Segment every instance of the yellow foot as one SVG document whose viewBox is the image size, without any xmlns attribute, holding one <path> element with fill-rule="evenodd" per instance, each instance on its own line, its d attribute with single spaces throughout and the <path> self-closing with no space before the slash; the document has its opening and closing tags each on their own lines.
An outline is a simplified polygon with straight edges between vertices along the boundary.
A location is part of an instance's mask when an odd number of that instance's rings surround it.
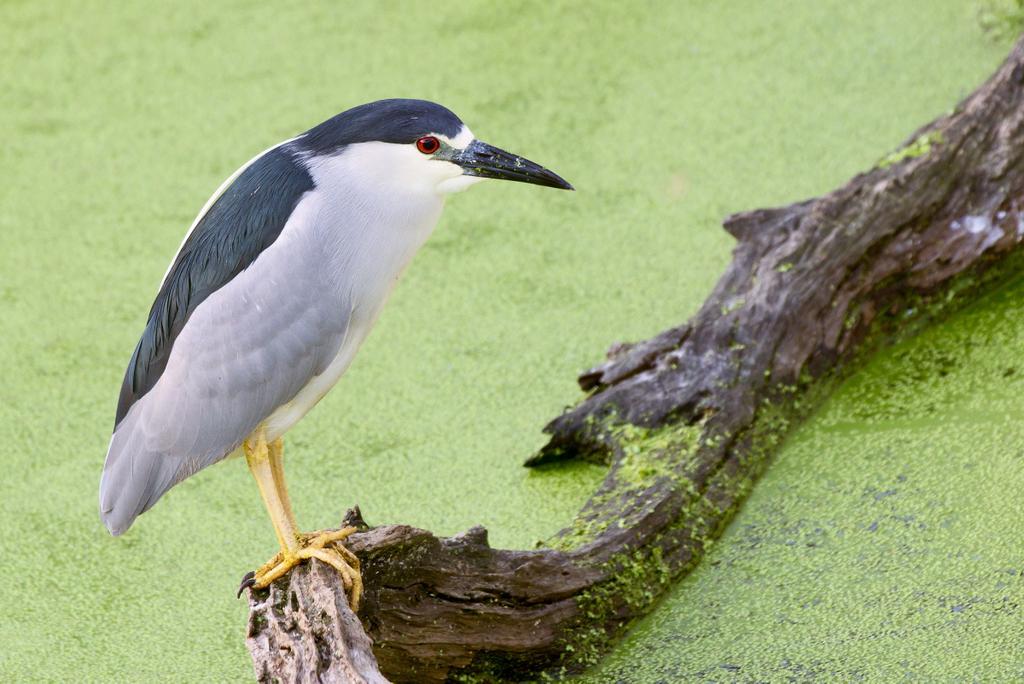
<svg viewBox="0 0 1024 684">
<path fill-rule="evenodd" d="M 280 552 L 257 570 L 246 575 L 243 580 L 238 592 L 250 587 L 260 589 L 269 586 L 272 582 L 286 574 L 303 560 L 310 558 L 315 558 L 332 566 L 339 572 L 353 612 L 357 612 L 362 592 L 362 585 L 359 561 L 355 555 L 339 543 L 355 531 L 355 527 L 347 527 L 343 529 L 300 534 L 298 540 L 299 546 L 295 550 Z"/>
</svg>

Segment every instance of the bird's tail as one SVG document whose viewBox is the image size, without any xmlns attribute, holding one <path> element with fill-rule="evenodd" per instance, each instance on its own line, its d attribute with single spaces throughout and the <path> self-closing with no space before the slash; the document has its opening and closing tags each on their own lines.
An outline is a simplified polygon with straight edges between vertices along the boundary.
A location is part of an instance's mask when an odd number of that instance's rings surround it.
<svg viewBox="0 0 1024 684">
<path fill-rule="evenodd" d="M 146 445 L 145 440 L 136 428 L 136 415 L 127 415 L 115 429 L 110 442 L 100 482 L 99 496 L 100 517 L 111 534 L 117 536 L 126 531 L 137 517 L 150 508 L 179 479 L 178 474 L 181 468 L 181 460 L 154 451 Z"/>
</svg>

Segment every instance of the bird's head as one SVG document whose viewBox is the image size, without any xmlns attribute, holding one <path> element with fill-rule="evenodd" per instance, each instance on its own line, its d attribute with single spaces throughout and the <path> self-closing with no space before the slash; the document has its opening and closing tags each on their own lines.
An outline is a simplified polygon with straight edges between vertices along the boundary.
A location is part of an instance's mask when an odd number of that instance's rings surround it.
<svg viewBox="0 0 1024 684">
<path fill-rule="evenodd" d="M 343 112 L 310 130 L 295 142 L 315 157 L 343 154 L 359 167 L 360 174 L 370 182 L 443 196 L 463 190 L 483 179 L 509 180 L 571 190 L 572 186 L 559 176 L 536 163 L 478 140 L 461 120 L 447 108 L 429 101 L 406 99 L 388 99 L 365 104 Z"/>
</svg>

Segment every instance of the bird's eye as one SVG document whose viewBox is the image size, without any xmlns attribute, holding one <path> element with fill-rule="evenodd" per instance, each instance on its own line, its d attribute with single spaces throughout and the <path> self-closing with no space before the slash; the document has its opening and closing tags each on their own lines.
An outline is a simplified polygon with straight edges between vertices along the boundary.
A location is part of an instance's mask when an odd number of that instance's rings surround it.
<svg viewBox="0 0 1024 684">
<path fill-rule="evenodd" d="M 421 153 L 429 155 L 438 151 L 440 147 L 440 141 L 435 136 L 426 136 L 417 140 L 416 144 L 417 148 Z"/>
</svg>

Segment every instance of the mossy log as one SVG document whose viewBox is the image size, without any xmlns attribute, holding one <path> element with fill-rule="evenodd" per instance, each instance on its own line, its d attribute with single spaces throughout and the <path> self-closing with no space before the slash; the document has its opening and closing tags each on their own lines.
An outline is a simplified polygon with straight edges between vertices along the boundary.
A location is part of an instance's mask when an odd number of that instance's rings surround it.
<svg viewBox="0 0 1024 684">
<path fill-rule="evenodd" d="M 587 397 L 547 426 L 551 442 L 527 464 L 546 467 L 564 459 L 585 458 L 609 464 L 609 474 L 572 523 L 538 550 L 492 550 L 482 527 L 448 539 L 406 526 L 377 527 L 355 534 L 348 543 L 362 563 L 366 594 L 359 616 L 382 672 L 393 681 L 516 680 L 580 670 L 595 662 L 629 621 L 647 612 L 656 598 L 692 566 L 730 518 L 790 426 L 859 356 L 942 316 L 992 288 L 1021 265 L 1024 228 L 1024 38 L 996 73 L 953 111 L 913 133 L 903 147 L 829 195 L 780 208 L 744 212 L 727 218 L 724 228 L 738 240 L 731 264 L 699 312 L 688 322 L 642 343 L 616 346 L 605 363 L 579 376 Z M 327 673 L 346 646 L 339 642 L 276 653 L 257 645 L 299 643 L 305 622 L 269 619 L 275 608 L 265 592 L 253 592 L 249 642 L 260 679 L 289 678 L 289 673 Z M 342 591 L 331 575 L 299 572 L 281 580 L 270 596 L 296 596 L 300 613 L 318 591 Z M 330 641 L 339 629 L 321 629 L 316 639 Z"/>
</svg>

